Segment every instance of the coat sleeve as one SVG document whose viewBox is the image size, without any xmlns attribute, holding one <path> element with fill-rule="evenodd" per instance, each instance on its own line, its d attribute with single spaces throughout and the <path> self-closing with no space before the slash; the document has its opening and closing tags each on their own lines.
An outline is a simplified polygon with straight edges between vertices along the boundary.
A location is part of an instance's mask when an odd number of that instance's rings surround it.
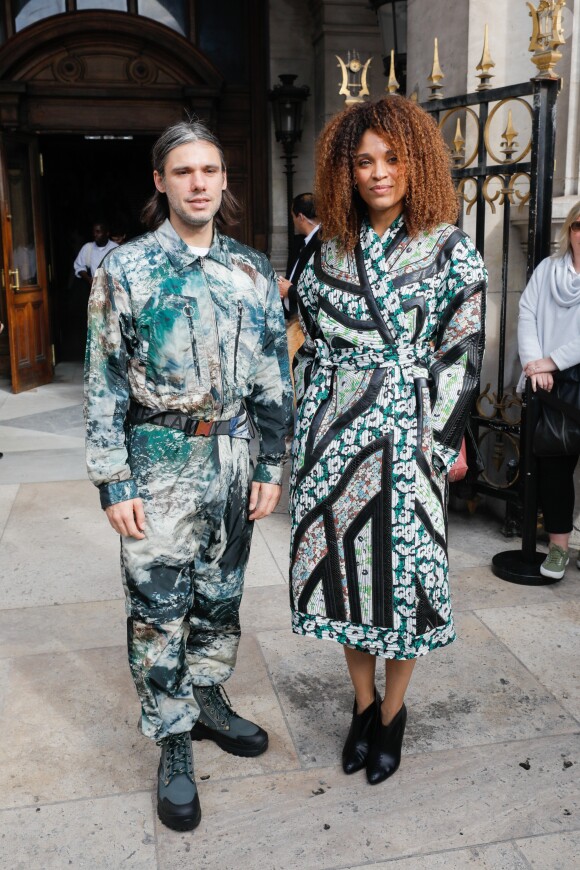
<svg viewBox="0 0 580 870">
<path fill-rule="evenodd" d="M 448 472 L 458 455 L 467 419 L 478 388 L 484 345 L 485 296 L 487 284 L 487 274 L 482 259 L 469 238 L 465 236 L 453 247 L 443 281 L 438 313 L 438 321 L 430 369 L 433 437 L 433 462 L 441 471 Z"/>
<path fill-rule="evenodd" d="M 538 303 L 542 277 L 545 273 L 545 264 L 540 264 L 531 277 L 520 299 L 519 308 L 518 331 L 518 350 L 523 369 L 530 361 L 539 359 L 544 356 L 541 345 L 538 332 Z"/>
<path fill-rule="evenodd" d="M 276 278 L 271 269 L 267 277 L 264 335 L 260 358 L 252 390 L 246 401 L 246 405 L 257 427 L 259 436 L 259 451 L 253 479 L 257 482 L 280 484 L 286 453 L 285 439 L 291 425 L 293 409 L 292 388 L 290 378 L 285 323 Z"/>
<path fill-rule="evenodd" d="M 302 272 L 297 287 L 297 301 L 300 324 L 305 335 L 305 341 L 295 354 L 293 366 L 294 386 L 297 407 L 300 405 L 309 385 L 316 356 L 316 340 L 319 335 L 320 330 L 317 323 L 318 307 L 315 293 L 316 281 L 312 260 Z"/>
<path fill-rule="evenodd" d="M 560 346 L 551 352 L 550 356 L 560 371 L 576 365 L 580 362 L 580 335 L 565 344 Z"/>
<path fill-rule="evenodd" d="M 99 488 L 102 507 L 137 497 L 138 493 L 129 465 L 125 439 L 125 420 L 129 401 L 128 362 L 135 337 L 129 295 L 122 270 L 99 268 L 96 273 L 91 290 L 88 309 L 88 335 L 84 379 L 84 408 L 86 428 L 86 453 L 89 478 Z"/>
</svg>

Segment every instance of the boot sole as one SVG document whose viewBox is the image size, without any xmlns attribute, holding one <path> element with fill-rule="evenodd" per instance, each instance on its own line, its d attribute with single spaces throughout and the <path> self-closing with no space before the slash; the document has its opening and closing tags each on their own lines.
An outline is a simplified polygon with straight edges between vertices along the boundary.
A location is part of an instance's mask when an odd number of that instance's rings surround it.
<svg viewBox="0 0 580 870">
<path fill-rule="evenodd" d="M 165 813 L 161 805 L 157 803 L 157 813 L 160 820 L 164 825 L 170 829 L 178 831 L 189 831 L 194 829 L 200 824 L 201 818 L 201 806 L 198 804 L 196 813 L 189 817 L 176 817 L 168 813 Z"/>
<path fill-rule="evenodd" d="M 268 737 L 263 744 L 257 747 L 240 747 L 236 742 L 218 734 L 210 729 L 198 724 L 199 732 L 194 729 L 190 732 L 192 741 L 200 741 L 205 739 L 213 741 L 223 750 L 233 755 L 240 757 L 256 757 L 264 753 L 268 748 Z"/>
<path fill-rule="evenodd" d="M 565 569 L 568 566 L 569 562 L 567 562 L 565 568 L 559 571 L 553 571 L 549 569 L 545 569 L 543 565 L 544 564 L 540 565 L 540 573 L 544 576 L 554 579 L 558 580 L 563 578 L 565 573 Z"/>
</svg>

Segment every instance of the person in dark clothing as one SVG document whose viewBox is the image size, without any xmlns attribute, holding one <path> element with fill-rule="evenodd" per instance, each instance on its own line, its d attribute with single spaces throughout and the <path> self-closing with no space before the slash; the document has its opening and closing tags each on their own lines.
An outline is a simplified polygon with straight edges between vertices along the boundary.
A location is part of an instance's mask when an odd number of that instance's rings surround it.
<svg viewBox="0 0 580 870">
<path fill-rule="evenodd" d="M 310 259 L 317 244 L 319 224 L 316 215 L 314 198 L 312 193 L 307 192 L 298 195 L 292 200 L 291 215 L 296 234 L 304 237 L 293 263 L 288 267 L 287 277 L 278 276 L 278 287 L 283 304 L 286 323 L 290 367 L 295 354 L 305 339 L 298 319 L 297 290 L 297 285 L 303 270 Z"/>
</svg>

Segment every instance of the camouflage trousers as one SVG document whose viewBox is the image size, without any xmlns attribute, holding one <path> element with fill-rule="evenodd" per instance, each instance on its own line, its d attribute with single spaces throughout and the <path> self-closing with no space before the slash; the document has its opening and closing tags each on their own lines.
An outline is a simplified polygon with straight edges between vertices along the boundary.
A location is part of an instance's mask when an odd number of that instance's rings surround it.
<svg viewBox="0 0 580 870">
<path fill-rule="evenodd" d="M 133 427 L 128 433 L 130 465 L 144 504 L 146 539 L 122 538 L 121 564 L 126 596 L 129 664 L 142 707 L 140 727 L 145 736 L 158 740 L 169 734 L 189 731 L 200 713 L 191 688 L 223 683 L 234 671 L 240 634 L 239 609 L 253 526 L 246 518 L 250 482 L 248 441 L 223 435 L 191 438 L 177 430 L 147 424 Z"/>
</svg>

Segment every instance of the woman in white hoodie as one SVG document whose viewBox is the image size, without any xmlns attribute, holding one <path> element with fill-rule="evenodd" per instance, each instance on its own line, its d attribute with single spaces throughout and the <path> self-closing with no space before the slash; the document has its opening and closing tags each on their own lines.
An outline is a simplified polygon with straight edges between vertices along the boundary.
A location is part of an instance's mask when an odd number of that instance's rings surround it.
<svg viewBox="0 0 580 870">
<path fill-rule="evenodd" d="M 531 379 L 533 390 L 538 386 L 549 391 L 554 384 L 552 372 L 565 369 L 580 363 L 580 200 L 571 209 L 564 224 L 557 254 L 543 260 L 535 270 L 521 298 L 518 331 L 519 353 L 523 368 L 523 375 Z M 543 508 L 545 528 L 549 535 L 549 554 L 539 569 L 544 576 L 561 580 L 569 561 L 568 548 L 570 533 L 573 527 L 574 487 L 573 475 L 579 456 L 538 457 L 538 481 L 540 502 Z M 580 557 L 576 563 L 580 569 Z"/>
</svg>

